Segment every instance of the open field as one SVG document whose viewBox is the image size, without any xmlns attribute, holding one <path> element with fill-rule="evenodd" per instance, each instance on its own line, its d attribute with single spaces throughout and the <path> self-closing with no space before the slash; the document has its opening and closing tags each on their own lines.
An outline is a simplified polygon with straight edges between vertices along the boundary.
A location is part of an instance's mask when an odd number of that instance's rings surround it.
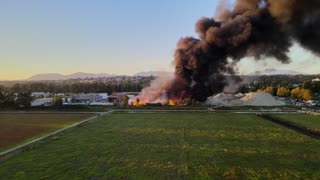
<svg viewBox="0 0 320 180">
<path fill-rule="evenodd" d="M 137 107 L 128 106 L 130 107 L 105 106 L 82 106 L 64 105 L 66 106 L 56 107 L 49 106 L 39 107 L 32 107 L 28 109 L 0 109 L 0 113 L 9 111 L 16 112 L 24 111 L 31 112 L 53 112 L 53 113 L 58 111 L 61 112 L 103 112 L 109 110 L 120 109 L 127 110 L 125 109 L 136 110 L 190 110 L 208 110 L 208 108 L 216 110 L 228 110 L 233 111 L 233 110 L 237 111 L 258 110 L 272 110 L 276 108 L 278 108 L 283 109 L 287 111 L 290 110 L 294 111 L 295 110 L 301 110 L 301 107 L 285 106 L 278 107 L 244 106 L 229 107 L 219 106 L 196 105 L 190 106 L 168 106 L 166 105 L 162 106 L 156 105 L 152 105 Z M 319 107 L 316 108 L 319 109 Z"/>
<path fill-rule="evenodd" d="M 71 125 L 75 123 L 90 117 L 94 114 L 15 114 L 11 114 L 0 114 L 0 150 L 3 150 L 18 144 L 31 140 L 48 133 Z"/>
<path fill-rule="evenodd" d="M 307 128 L 313 130 L 311 131 L 319 132 L 320 134 L 320 116 L 318 115 L 305 114 L 293 115 L 287 114 L 284 114 L 280 115 L 271 115 L 273 116 L 284 120 L 290 122 L 292 122 L 301 126 L 303 126 Z"/>
<path fill-rule="evenodd" d="M 254 115 L 218 113 L 115 113 L 110 116 L 104 116 L 44 142 L 35 145 L 12 157 L 1 162 L 0 173 L 2 179 L 49 179 L 137 179 L 181 179 L 248 178 L 258 179 L 262 177 L 271 179 L 276 178 L 288 179 L 306 177 L 315 178 L 320 176 L 320 141 L 311 138 L 259 118 Z"/>
</svg>

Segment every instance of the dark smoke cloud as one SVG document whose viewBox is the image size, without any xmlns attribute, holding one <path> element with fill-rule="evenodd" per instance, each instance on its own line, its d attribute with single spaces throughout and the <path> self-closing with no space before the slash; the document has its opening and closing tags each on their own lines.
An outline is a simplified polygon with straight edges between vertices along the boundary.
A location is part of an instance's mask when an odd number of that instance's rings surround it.
<svg viewBox="0 0 320 180">
<path fill-rule="evenodd" d="M 191 37 L 183 38 L 178 42 L 174 60 L 175 72 L 175 79 L 172 80 L 172 86 L 168 87 L 166 91 L 169 97 L 190 97 L 199 101 L 205 101 L 207 97 L 216 93 L 222 92 L 227 85 L 225 74 L 233 75 L 235 64 L 245 57 L 253 57 L 258 60 L 272 57 L 284 63 L 290 63 L 288 55 L 289 49 L 295 41 L 303 47 L 319 55 L 320 53 L 320 0 L 237 0 L 235 6 L 232 10 L 224 9 L 219 9 L 218 21 L 214 18 L 201 18 L 196 24 L 196 31 L 199 35 L 199 39 Z"/>
</svg>

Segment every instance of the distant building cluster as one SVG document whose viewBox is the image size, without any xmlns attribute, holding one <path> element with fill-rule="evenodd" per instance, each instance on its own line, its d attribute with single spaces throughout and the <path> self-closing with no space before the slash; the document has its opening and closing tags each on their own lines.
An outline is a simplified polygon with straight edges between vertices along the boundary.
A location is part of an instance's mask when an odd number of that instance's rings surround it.
<svg viewBox="0 0 320 180">
<path fill-rule="evenodd" d="M 75 94 L 59 93 L 55 94 L 44 92 L 34 92 L 30 94 L 33 96 L 34 100 L 32 101 L 31 106 L 35 107 L 36 106 L 51 106 L 53 105 L 54 97 L 57 97 L 62 98 L 63 104 L 64 105 L 108 105 L 112 106 L 116 104 L 121 104 L 124 96 L 128 96 L 128 98 L 131 98 L 139 94 L 137 93 L 139 92 L 126 92 L 114 93 L 110 95 L 107 94 L 109 93 L 92 93 L 84 94 L 86 93 Z"/>
</svg>

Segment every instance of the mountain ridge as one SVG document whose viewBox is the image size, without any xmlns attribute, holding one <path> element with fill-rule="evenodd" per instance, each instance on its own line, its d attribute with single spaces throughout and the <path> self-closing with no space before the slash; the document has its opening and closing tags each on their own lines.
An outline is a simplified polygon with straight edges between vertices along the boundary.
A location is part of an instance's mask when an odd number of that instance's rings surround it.
<svg viewBox="0 0 320 180">
<path fill-rule="evenodd" d="M 31 81 L 52 80 L 61 80 L 76 79 L 97 78 L 111 77 L 120 76 L 124 76 L 122 75 L 103 73 L 91 73 L 78 72 L 67 75 L 56 73 L 36 74 L 24 80 Z M 256 71 L 252 73 L 248 74 L 249 75 L 254 75 L 252 76 L 261 75 L 298 75 L 300 74 L 307 75 L 307 73 L 303 73 L 291 70 L 279 70 L 271 68 L 260 71 Z M 142 77 L 147 77 L 152 76 L 157 77 L 161 75 L 163 73 L 172 73 L 174 72 L 154 71 L 143 71 L 133 74 L 135 75 L 131 75 L 135 77 L 139 76 Z"/>
<path fill-rule="evenodd" d="M 267 68 L 267 69 L 259 71 L 255 71 L 255 72 L 248 74 L 251 75 L 301 75 L 299 74 L 303 75 L 307 75 L 307 73 L 304 73 L 292 70 L 284 70 L 271 68 Z"/>
<path fill-rule="evenodd" d="M 34 75 L 26 79 L 27 81 L 31 81 L 48 80 L 60 80 L 77 79 L 94 78 L 112 77 L 117 76 L 119 76 L 118 75 L 103 73 L 93 73 L 75 72 L 77 73 L 68 74 L 70 75 L 65 75 L 57 73 L 53 73 L 39 74 Z"/>
</svg>

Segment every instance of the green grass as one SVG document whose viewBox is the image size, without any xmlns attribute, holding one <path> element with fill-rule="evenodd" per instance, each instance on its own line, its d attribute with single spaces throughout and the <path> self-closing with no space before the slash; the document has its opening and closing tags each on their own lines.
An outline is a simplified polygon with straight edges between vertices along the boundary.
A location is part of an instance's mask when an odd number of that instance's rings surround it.
<svg viewBox="0 0 320 180">
<path fill-rule="evenodd" d="M 320 134 L 320 117 L 319 115 L 305 114 L 291 115 L 293 114 L 286 114 L 282 115 L 273 115 L 271 116 L 277 117 L 286 121 L 295 123 L 296 124 L 303 126 L 316 132 L 319 132 Z"/>
<path fill-rule="evenodd" d="M 300 178 L 315 178 L 320 177 L 320 142 L 309 137 L 300 134 L 259 118 L 253 115 L 238 114 L 188 113 L 117 113 L 110 116 L 101 117 L 97 120 L 88 123 L 42 143 L 37 144 L 2 162 L 0 168 L 0 179 L 146 179 L 245 179 L 249 178 L 254 179 L 266 178 L 270 179 L 279 178 L 285 179 Z"/>
<path fill-rule="evenodd" d="M 64 128 L 81 121 L 94 115 L 92 114 L 17 114 L 11 113 L 13 114 L 7 113 L 9 114 L 0 114 L 0 152 L 15 146 L 32 140 L 45 135 L 56 130 Z"/>
<path fill-rule="evenodd" d="M 0 109 L 0 112 L 5 112 L 9 111 L 14 112 L 14 111 L 43 112 L 103 112 L 109 110 L 115 109 L 148 110 L 208 110 L 208 108 L 213 108 L 216 110 L 228 110 L 232 111 L 236 110 L 239 111 L 256 110 L 260 110 L 262 109 L 267 110 L 271 110 L 277 107 L 267 107 L 245 106 L 228 107 L 218 106 L 197 105 L 187 106 L 171 106 L 163 105 L 165 106 L 151 105 L 139 107 L 134 107 L 130 106 L 126 107 L 110 106 L 96 106 L 86 105 L 80 106 L 66 105 L 65 106 L 59 107 L 34 107 L 27 109 Z M 287 106 L 285 107 L 282 106 L 277 108 L 289 108 L 292 110 L 298 110 L 302 109 L 298 107 Z"/>
</svg>

